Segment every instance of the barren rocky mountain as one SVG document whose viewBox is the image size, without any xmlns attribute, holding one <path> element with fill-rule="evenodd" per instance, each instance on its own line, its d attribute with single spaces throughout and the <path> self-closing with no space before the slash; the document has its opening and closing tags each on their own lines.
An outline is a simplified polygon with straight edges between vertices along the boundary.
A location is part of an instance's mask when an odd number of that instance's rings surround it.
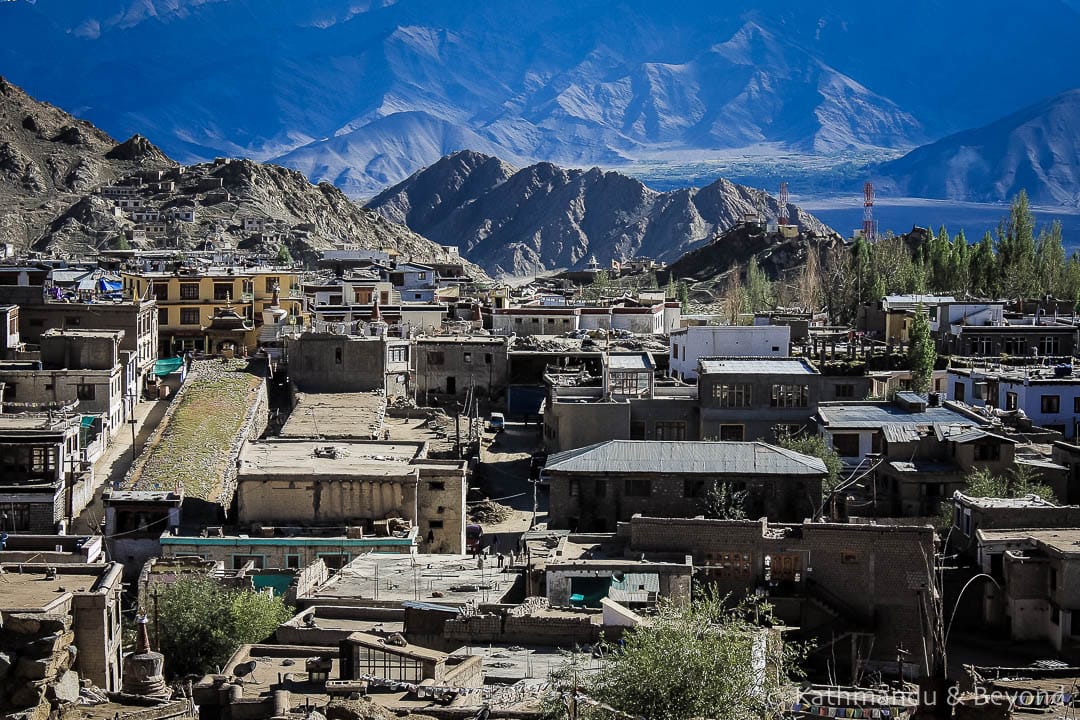
<svg viewBox="0 0 1080 720">
<path fill-rule="evenodd" d="M 176 165 L 141 137 L 120 144 L 99 129 L 47 103 L 39 102 L 14 85 L 0 77 L 0 241 L 25 247 L 39 238 L 44 227 L 95 188 L 114 181 L 138 169 L 167 167 Z"/>
<path fill-rule="evenodd" d="M 1049 98 L 983 127 L 958 133 L 912 151 L 903 157 L 883 165 L 878 170 L 885 180 L 885 187 L 894 187 L 897 192 L 923 197 L 995 202 L 1008 200 L 1022 189 L 1026 189 L 1034 203 L 1080 206 L 1080 88 Z"/>
<path fill-rule="evenodd" d="M 247 160 L 221 160 L 184 167 L 178 165 L 139 134 L 120 144 L 98 129 L 46 103 L 36 101 L 14 85 L 0 79 L 0 240 L 46 252 L 85 252 L 107 247 L 173 247 L 181 250 L 211 243 L 217 247 L 241 247 L 276 252 L 284 245 L 294 257 L 305 257 L 341 242 L 372 249 L 389 248 L 420 261 L 441 259 L 442 249 L 413 232 L 355 204 L 337 188 L 325 182 L 314 186 L 298 171 Z M 139 207 L 119 209 L 103 187 L 125 182 L 139 172 L 144 177 L 128 191 Z"/>
<path fill-rule="evenodd" d="M 594 256 L 601 264 L 642 255 L 670 262 L 736 224 L 747 213 L 760 213 L 774 222 L 780 210 L 776 199 L 766 193 L 721 179 L 704 188 L 658 192 L 623 174 L 598 170 L 566 170 L 544 162 L 517 171 L 497 159 L 470 150 L 449 155 L 374 198 L 368 206 L 394 222 L 398 222 L 439 243 L 460 245 L 462 254 L 495 275 L 527 275 L 552 269 L 582 267 Z M 791 204 L 788 209 L 791 221 L 810 234 L 826 235 L 832 232 L 815 218 Z"/>
</svg>

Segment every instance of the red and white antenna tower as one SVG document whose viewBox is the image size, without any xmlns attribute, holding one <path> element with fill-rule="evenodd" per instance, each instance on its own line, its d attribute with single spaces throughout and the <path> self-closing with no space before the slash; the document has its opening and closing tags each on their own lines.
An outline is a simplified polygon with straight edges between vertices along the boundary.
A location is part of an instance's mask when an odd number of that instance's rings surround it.
<svg viewBox="0 0 1080 720">
<path fill-rule="evenodd" d="M 778 224 L 782 226 L 789 224 L 788 205 L 789 201 L 788 188 L 788 182 L 781 182 L 778 201 L 779 205 Z"/>
<path fill-rule="evenodd" d="M 873 217 L 873 208 L 875 195 L 872 181 L 867 181 L 864 186 L 864 204 L 863 227 L 863 236 L 868 241 L 873 241 L 876 236 L 876 223 Z"/>
</svg>

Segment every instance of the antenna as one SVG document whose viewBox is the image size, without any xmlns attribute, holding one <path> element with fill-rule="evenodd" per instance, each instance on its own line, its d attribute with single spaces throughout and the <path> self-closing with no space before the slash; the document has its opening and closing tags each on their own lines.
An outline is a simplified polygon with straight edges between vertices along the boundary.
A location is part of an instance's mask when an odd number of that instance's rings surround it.
<svg viewBox="0 0 1080 720">
<path fill-rule="evenodd" d="M 876 237 L 876 223 L 873 217 L 873 208 L 875 195 L 872 181 L 867 181 L 864 186 L 864 204 L 863 227 L 863 235 L 866 240 L 872 242 Z"/>
<path fill-rule="evenodd" d="M 779 201 L 778 225 L 783 226 L 789 224 L 788 205 L 789 201 L 788 188 L 788 182 L 781 182 L 780 186 L 778 203 Z"/>
</svg>

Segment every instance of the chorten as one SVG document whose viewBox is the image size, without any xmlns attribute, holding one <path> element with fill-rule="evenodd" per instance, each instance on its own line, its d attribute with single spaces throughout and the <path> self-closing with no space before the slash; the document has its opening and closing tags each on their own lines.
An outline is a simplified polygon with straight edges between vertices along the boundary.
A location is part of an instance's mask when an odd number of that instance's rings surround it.
<svg viewBox="0 0 1080 720">
<path fill-rule="evenodd" d="M 171 691 L 166 684 L 162 673 L 164 657 L 161 653 L 151 650 L 147 630 L 147 619 L 144 614 L 137 617 L 138 635 L 136 650 L 123 659 L 123 693 L 140 696 L 167 699 L 171 698 Z"/>
</svg>

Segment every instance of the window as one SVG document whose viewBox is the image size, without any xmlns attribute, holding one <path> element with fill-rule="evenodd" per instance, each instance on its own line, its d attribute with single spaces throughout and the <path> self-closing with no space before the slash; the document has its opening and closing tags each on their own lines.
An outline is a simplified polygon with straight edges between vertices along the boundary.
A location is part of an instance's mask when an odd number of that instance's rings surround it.
<svg viewBox="0 0 1080 720">
<path fill-rule="evenodd" d="M 602 498 L 606 497 L 607 492 L 607 481 L 604 479 L 597 479 L 595 483 L 595 494 L 597 498 Z"/>
<path fill-rule="evenodd" d="M 408 346 L 404 345 L 399 346 L 393 346 L 388 349 L 388 362 L 395 363 L 403 363 L 408 361 Z"/>
<path fill-rule="evenodd" d="M 980 443 L 975 445 L 974 450 L 974 454 L 975 460 L 984 461 L 996 461 L 1000 459 L 1000 445 L 996 443 Z"/>
<path fill-rule="evenodd" d="M 1005 410 L 1016 410 L 1018 406 L 1018 400 L 1016 392 L 1006 392 L 1006 401 Z"/>
<path fill-rule="evenodd" d="M 199 298 L 199 283 L 180 283 L 180 299 L 185 299 L 190 300 Z"/>
<path fill-rule="evenodd" d="M 744 426 L 740 424 L 725 424 L 719 426 L 719 439 L 722 441 L 742 441 L 744 438 Z"/>
<path fill-rule="evenodd" d="M 443 529 L 444 525 L 444 520 L 429 520 L 428 524 L 430 529 Z"/>
<path fill-rule="evenodd" d="M 334 349 L 335 357 L 335 364 L 343 364 L 343 353 L 342 348 L 339 347 Z"/>
<path fill-rule="evenodd" d="M 1023 337 L 1017 336 L 1010 336 L 1005 338 L 1004 345 L 1004 352 L 1009 355 L 1022 356 L 1028 353 L 1027 343 Z"/>
<path fill-rule="evenodd" d="M 5 503 L 0 514 L 0 530 L 9 531 L 26 531 L 30 529 L 30 505 L 26 503 Z"/>
<path fill-rule="evenodd" d="M 838 399 L 852 399 L 855 395 L 855 388 L 854 384 L 840 384 L 835 387 L 835 397 Z"/>
<path fill-rule="evenodd" d="M 960 402 L 964 402 L 966 398 L 966 387 L 963 383 L 959 382 L 954 382 L 954 391 L 953 396 L 954 400 Z"/>
<path fill-rule="evenodd" d="M 1074 398 L 1074 411 L 1072 412 L 1080 414 L 1080 396 Z"/>
<path fill-rule="evenodd" d="M 233 283 L 214 283 L 214 299 L 218 301 L 232 300 L 235 299 L 235 294 L 233 291 Z"/>
<path fill-rule="evenodd" d="M 676 360 L 678 360 L 679 354 L 679 347 L 678 343 L 673 343 L 671 357 Z"/>
<path fill-rule="evenodd" d="M 280 287 L 279 277 L 275 276 L 267 276 L 264 280 L 264 292 L 268 293 L 272 293 L 276 287 Z"/>
<path fill-rule="evenodd" d="M 858 556 L 856 552 L 851 550 L 845 550 L 840 552 L 840 558 L 841 564 L 855 564 L 858 560 Z"/>
<path fill-rule="evenodd" d="M 771 406 L 778 408 L 804 408 L 808 406 L 808 385 L 796 385 L 778 384 L 772 386 L 771 399 Z"/>
<path fill-rule="evenodd" d="M 428 481 L 428 489 L 431 491 L 440 491 L 440 492 L 445 490 L 445 481 Z"/>
<path fill-rule="evenodd" d="M 719 553 L 706 555 L 707 573 L 712 579 L 748 579 L 752 577 L 752 571 L 751 554 L 736 552 L 723 552 Z"/>
<path fill-rule="evenodd" d="M 200 312 L 198 308 L 180 308 L 180 325 L 200 325 Z"/>
<path fill-rule="evenodd" d="M 569 479 L 568 492 L 570 497 L 580 497 L 580 480 L 576 479 Z"/>
<path fill-rule="evenodd" d="M 301 555 L 296 554 L 285 554 L 285 564 L 287 569 L 298 569 L 301 567 L 300 562 Z"/>
<path fill-rule="evenodd" d="M 168 308 L 158 308 L 158 321 L 159 325 L 166 326 L 169 324 L 169 315 Z"/>
<path fill-rule="evenodd" d="M 1042 413 L 1049 414 L 1055 414 L 1059 412 L 1060 406 L 1060 397 L 1057 395 L 1042 395 L 1040 407 Z"/>
<path fill-rule="evenodd" d="M 64 322 L 66 327 L 77 327 L 81 325 L 82 318 L 77 316 L 66 316 Z"/>
<path fill-rule="evenodd" d="M 2 387 L 2 395 L 0 395 L 0 400 L 5 401 L 12 401 L 16 400 L 17 394 L 17 383 L 5 382 Z"/>
<path fill-rule="evenodd" d="M 631 478 L 625 480 L 624 494 L 628 497 L 647 497 L 651 496 L 651 482 L 646 479 L 635 479 Z"/>
<path fill-rule="evenodd" d="M 429 365 L 444 365 L 444 352 L 427 352 L 427 361 Z"/>
<path fill-rule="evenodd" d="M 493 363 L 493 354 L 491 353 L 485 353 L 485 364 L 489 364 L 489 365 Z"/>
<path fill-rule="evenodd" d="M 646 426 L 644 421 L 631 421 L 630 426 L 630 440 L 646 440 Z"/>
<path fill-rule="evenodd" d="M 703 480 L 687 478 L 688 479 L 684 479 L 683 496 L 685 498 L 702 498 L 705 494 L 705 481 Z"/>
<path fill-rule="evenodd" d="M 260 555 L 236 554 L 232 556 L 232 570 L 241 569 L 250 561 L 254 563 L 254 567 L 261 570 L 264 566 L 264 556 Z"/>
<path fill-rule="evenodd" d="M 971 339 L 971 350 L 974 355 L 988 355 L 993 353 L 993 339 L 989 336 L 976 336 Z"/>
<path fill-rule="evenodd" d="M 735 408 L 746 407 L 750 407 L 751 389 L 750 384 L 721 384 L 713 386 L 713 397 L 717 399 L 719 407 Z"/>
<path fill-rule="evenodd" d="M 1045 336 L 1039 340 L 1039 353 L 1044 356 L 1054 356 L 1060 354 L 1059 338 L 1056 336 Z"/>
<path fill-rule="evenodd" d="M 839 456 L 844 457 L 860 457 L 860 439 L 858 433 L 837 433 L 832 435 L 832 446 Z"/>
<path fill-rule="evenodd" d="M 89 401 L 95 400 L 96 394 L 96 386 L 92 384 L 78 384 L 76 387 L 76 394 L 78 399 Z"/>
<path fill-rule="evenodd" d="M 324 562 L 329 569 L 338 570 L 345 566 L 349 561 L 349 555 L 346 553 L 320 553 L 319 556 Z"/>
<path fill-rule="evenodd" d="M 472 353 L 470 352 L 464 352 L 462 358 L 463 356 L 463 362 L 469 364 L 473 363 L 472 362 Z"/>
<path fill-rule="evenodd" d="M 681 421 L 678 422 L 673 421 L 669 422 L 656 422 L 654 426 L 654 434 L 656 440 L 685 440 L 686 428 L 686 423 Z"/>
<path fill-rule="evenodd" d="M 160 301 L 168 300 L 168 285 L 165 283 L 151 283 L 150 288 L 149 288 L 151 296 Z"/>
</svg>

